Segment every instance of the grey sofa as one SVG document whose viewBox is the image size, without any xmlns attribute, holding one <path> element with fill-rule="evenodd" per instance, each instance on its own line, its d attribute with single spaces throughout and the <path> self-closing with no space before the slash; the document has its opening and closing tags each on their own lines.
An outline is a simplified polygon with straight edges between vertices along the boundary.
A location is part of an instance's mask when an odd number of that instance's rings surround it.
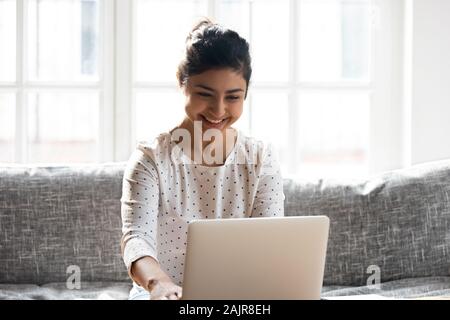
<svg viewBox="0 0 450 320">
<path fill-rule="evenodd" d="M 323 297 L 411 298 L 450 295 L 450 160 L 425 164 L 382 174 L 360 181 L 312 180 L 308 181 L 285 179 L 285 215 L 327 215 L 331 222 L 324 281 Z M 121 235 L 120 202 L 122 178 L 125 162 L 90 165 L 54 166 L 0 166 L 0 299 L 127 299 L 131 284 L 120 254 L 119 242 Z M 81 287 L 73 288 L 75 273 Z"/>
</svg>

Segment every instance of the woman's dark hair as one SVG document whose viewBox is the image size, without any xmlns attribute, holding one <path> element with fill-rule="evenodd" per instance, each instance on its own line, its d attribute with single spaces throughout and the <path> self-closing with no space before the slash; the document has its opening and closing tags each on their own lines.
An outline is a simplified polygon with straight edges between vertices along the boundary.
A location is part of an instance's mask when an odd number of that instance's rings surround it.
<svg viewBox="0 0 450 320">
<path fill-rule="evenodd" d="M 180 87 L 185 85 L 189 77 L 206 71 L 212 69 L 230 68 L 237 72 L 241 72 L 246 82 L 246 97 L 252 71 L 251 66 L 251 59 L 249 51 L 249 45 L 247 41 L 239 36 L 237 32 L 223 27 L 206 18 L 204 18 L 197 23 L 191 31 L 186 39 L 186 48 L 184 56 L 178 67 L 176 74 Z"/>
</svg>

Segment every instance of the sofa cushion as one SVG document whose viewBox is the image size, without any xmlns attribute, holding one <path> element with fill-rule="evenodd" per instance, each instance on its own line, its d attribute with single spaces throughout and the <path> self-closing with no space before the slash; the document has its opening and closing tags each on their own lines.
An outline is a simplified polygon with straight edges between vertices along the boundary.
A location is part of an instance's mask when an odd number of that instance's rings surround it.
<svg viewBox="0 0 450 320">
<path fill-rule="evenodd" d="M 66 283 L 51 283 L 40 286 L 33 284 L 0 284 L 0 300 L 123 300 L 128 299 L 129 292 L 131 288 L 131 284 L 128 282 L 81 282 L 81 289 L 67 289 Z"/>
<path fill-rule="evenodd" d="M 411 278 L 392 281 L 381 283 L 379 287 L 370 286 L 350 287 L 335 287 L 331 286 L 322 288 L 322 298 L 332 299 L 337 297 L 349 299 L 349 298 L 364 299 L 362 298 L 373 299 L 414 299 L 426 297 L 445 297 L 450 298 L 450 277 L 427 277 L 423 278 Z"/>
<path fill-rule="evenodd" d="M 65 283 L 51 283 L 40 286 L 32 284 L 0 284 L 0 300 L 10 299 L 31 300 L 82 300 L 86 299 L 93 300 L 127 300 L 132 285 L 128 282 L 83 282 L 80 289 L 68 290 Z M 338 298 L 353 299 L 412 299 L 426 297 L 431 297 L 450 296 L 450 277 L 431 277 L 429 278 L 421 278 L 405 279 L 382 283 L 379 288 L 373 288 L 365 286 L 360 287 L 340 286 L 325 286 L 322 290 L 322 297 L 326 299 L 334 299 Z"/>
<path fill-rule="evenodd" d="M 286 197 L 285 204 L 285 215 L 327 215 L 330 219 L 330 230 L 324 278 L 324 285 L 364 286 L 373 280 L 368 277 L 379 275 L 382 282 L 406 278 L 437 276 L 450 276 L 450 160 L 434 162 L 376 175 L 367 180 L 286 180 L 284 188 Z"/>
</svg>

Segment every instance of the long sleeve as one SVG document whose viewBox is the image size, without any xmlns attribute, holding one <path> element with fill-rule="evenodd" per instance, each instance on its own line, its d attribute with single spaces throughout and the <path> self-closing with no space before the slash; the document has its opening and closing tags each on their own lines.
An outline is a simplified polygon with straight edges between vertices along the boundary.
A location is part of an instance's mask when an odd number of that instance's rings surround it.
<svg viewBox="0 0 450 320">
<path fill-rule="evenodd" d="M 136 149 L 128 161 L 124 172 L 123 181 L 121 203 L 122 230 L 121 249 L 122 256 L 129 273 L 133 261 L 145 256 L 151 256 L 157 260 L 157 223 L 159 199 L 159 181 L 156 167 L 153 161 L 140 150 Z"/>
<path fill-rule="evenodd" d="M 283 190 L 283 181 L 279 164 L 276 154 L 272 145 L 268 144 L 264 149 L 260 166 L 258 170 L 259 180 L 257 187 L 255 198 L 253 204 L 252 217 L 263 217 L 284 216 L 284 202 L 285 196 Z"/>
</svg>

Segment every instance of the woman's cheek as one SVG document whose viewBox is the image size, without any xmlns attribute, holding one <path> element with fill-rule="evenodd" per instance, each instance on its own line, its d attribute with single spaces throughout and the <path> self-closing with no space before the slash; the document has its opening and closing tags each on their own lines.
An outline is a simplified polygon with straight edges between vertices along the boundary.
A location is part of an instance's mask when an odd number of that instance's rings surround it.
<svg viewBox="0 0 450 320">
<path fill-rule="evenodd" d="M 242 115 L 243 111 L 243 103 L 238 103 L 233 109 L 232 107 L 233 112 L 232 113 L 232 117 L 236 120 Z"/>
<path fill-rule="evenodd" d="M 192 99 L 188 99 L 186 102 L 185 109 L 186 114 L 193 120 L 197 117 L 197 113 L 199 112 L 199 106 L 197 102 L 196 104 L 196 101 Z"/>
<path fill-rule="evenodd" d="M 190 104 L 190 108 L 195 112 L 200 112 L 204 110 L 206 106 L 206 102 L 200 98 L 194 97 L 196 98 L 191 98 Z"/>
</svg>

